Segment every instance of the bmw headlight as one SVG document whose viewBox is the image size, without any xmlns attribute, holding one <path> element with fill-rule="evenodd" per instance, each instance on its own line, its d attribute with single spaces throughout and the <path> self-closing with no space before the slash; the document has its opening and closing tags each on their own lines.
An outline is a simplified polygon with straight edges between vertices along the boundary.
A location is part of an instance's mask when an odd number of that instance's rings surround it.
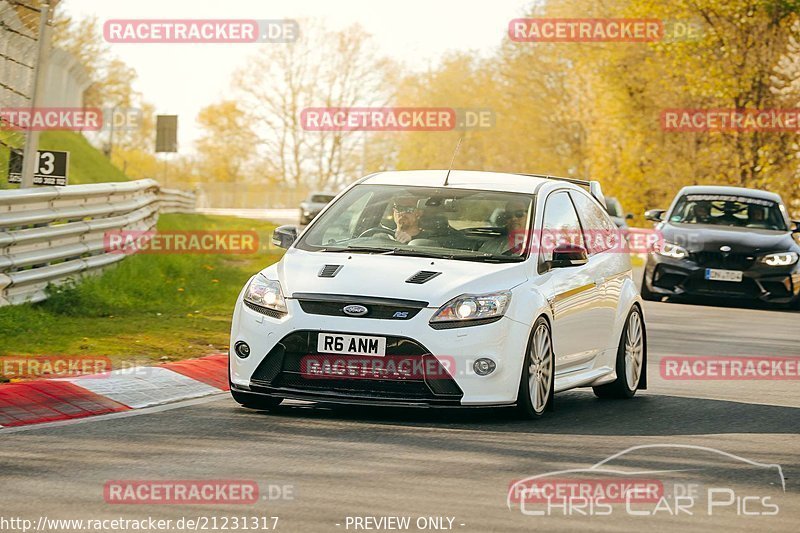
<svg viewBox="0 0 800 533">
<path fill-rule="evenodd" d="M 498 319 L 502 317 L 508 308 L 511 298 L 511 291 L 500 291 L 486 294 L 465 294 L 452 299 L 441 307 L 430 320 L 431 326 L 435 328 L 448 327 L 459 327 L 479 324 Z"/>
<path fill-rule="evenodd" d="M 684 248 L 678 245 L 664 241 L 661 247 L 656 247 L 655 250 L 658 254 L 675 259 L 683 259 L 688 257 L 688 251 Z"/>
<path fill-rule="evenodd" d="M 763 256 L 759 258 L 759 263 L 769 266 L 789 266 L 795 264 L 798 260 L 798 254 L 795 252 L 783 252 L 781 253 L 774 253 Z"/>
<path fill-rule="evenodd" d="M 246 290 L 244 296 L 244 300 L 246 304 L 252 304 L 248 307 L 264 314 L 286 314 L 287 310 L 286 304 L 279 281 L 268 280 L 261 275 L 253 277 Z M 267 311 L 273 311 L 273 313 Z"/>
</svg>

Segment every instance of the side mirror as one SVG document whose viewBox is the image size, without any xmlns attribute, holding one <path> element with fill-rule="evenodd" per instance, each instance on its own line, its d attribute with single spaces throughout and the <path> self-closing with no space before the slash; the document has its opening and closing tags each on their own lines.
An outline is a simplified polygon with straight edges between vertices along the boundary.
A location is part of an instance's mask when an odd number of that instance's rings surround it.
<svg viewBox="0 0 800 533">
<path fill-rule="evenodd" d="M 667 210 L 657 209 L 653 209 L 645 212 L 644 216 L 648 220 L 656 222 L 661 222 Z"/>
<path fill-rule="evenodd" d="M 627 213 L 625 217 L 626 220 L 632 220 L 634 217 L 635 216 L 631 213 Z"/>
<path fill-rule="evenodd" d="M 792 233 L 800 233 L 800 220 L 792 220 L 793 225 L 794 223 L 794 228 L 792 229 Z"/>
<path fill-rule="evenodd" d="M 278 226 L 273 232 L 272 239 L 273 244 L 281 248 L 288 249 L 297 238 L 298 230 L 297 226 L 291 225 Z"/>
<path fill-rule="evenodd" d="M 548 263 L 548 269 L 561 268 L 582 265 L 588 263 L 588 252 L 583 246 L 570 244 L 560 244 L 553 250 L 552 259 Z"/>
</svg>

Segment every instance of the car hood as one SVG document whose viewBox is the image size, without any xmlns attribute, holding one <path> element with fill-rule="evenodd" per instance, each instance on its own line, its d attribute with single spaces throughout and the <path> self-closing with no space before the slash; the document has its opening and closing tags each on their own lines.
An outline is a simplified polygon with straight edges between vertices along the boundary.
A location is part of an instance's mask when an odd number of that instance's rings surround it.
<svg viewBox="0 0 800 533">
<path fill-rule="evenodd" d="M 466 293 L 484 293 L 510 289 L 526 281 L 527 262 L 515 263 L 487 263 L 402 256 L 390 256 L 375 254 L 308 252 L 292 248 L 288 251 L 280 262 L 261 271 L 268 279 L 279 279 L 285 296 L 290 298 L 297 293 L 340 294 L 426 301 L 429 307 L 439 307 L 454 297 Z M 421 284 L 407 283 L 406 280 L 420 271 L 429 271 L 442 273 Z M 325 265 L 342 265 L 335 277 L 319 277 L 320 272 Z"/>
<path fill-rule="evenodd" d="M 795 250 L 799 248 L 789 232 L 749 228 L 740 228 L 711 225 L 668 223 L 661 223 L 658 228 L 661 232 L 665 241 L 677 244 L 685 248 L 690 252 L 711 251 L 719 251 L 721 246 L 729 246 L 732 253 L 760 253 Z"/>
</svg>

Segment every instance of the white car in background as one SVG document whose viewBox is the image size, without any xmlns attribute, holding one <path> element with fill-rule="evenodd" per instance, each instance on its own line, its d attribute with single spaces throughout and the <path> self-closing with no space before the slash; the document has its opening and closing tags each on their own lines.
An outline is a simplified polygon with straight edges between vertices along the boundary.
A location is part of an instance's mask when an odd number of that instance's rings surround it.
<svg viewBox="0 0 800 533">
<path fill-rule="evenodd" d="M 640 297 L 632 276 L 629 254 L 607 247 L 587 235 L 617 231 L 605 210 L 599 183 L 544 176 L 470 171 L 406 171 L 371 174 L 349 187 L 321 212 L 298 238 L 295 226 L 276 228 L 273 241 L 288 250 L 282 259 L 253 276 L 240 293 L 233 315 L 229 369 L 232 398 L 246 407 L 270 409 L 286 398 L 323 402 L 410 406 L 516 406 L 525 417 L 537 417 L 553 406 L 554 393 L 578 387 L 592 387 L 599 397 L 629 398 L 646 386 L 646 335 Z M 537 246 L 537 240 L 554 231 L 577 236 L 577 241 Z"/>
</svg>

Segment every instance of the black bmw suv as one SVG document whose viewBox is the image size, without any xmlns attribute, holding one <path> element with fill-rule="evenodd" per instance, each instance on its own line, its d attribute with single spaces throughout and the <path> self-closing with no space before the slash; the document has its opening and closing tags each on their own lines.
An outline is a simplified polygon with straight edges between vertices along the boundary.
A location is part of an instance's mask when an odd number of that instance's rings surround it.
<svg viewBox="0 0 800 533">
<path fill-rule="evenodd" d="M 688 186 L 679 191 L 669 210 L 651 210 L 644 213 L 647 219 L 656 222 L 662 238 L 648 253 L 641 293 L 645 300 L 660 300 L 664 297 L 693 296 L 759 300 L 776 304 L 789 304 L 800 308 L 800 246 L 796 240 L 800 230 L 800 222 L 790 220 L 781 198 L 776 194 L 759 190 L 719 186 Z"/>
</svg>

